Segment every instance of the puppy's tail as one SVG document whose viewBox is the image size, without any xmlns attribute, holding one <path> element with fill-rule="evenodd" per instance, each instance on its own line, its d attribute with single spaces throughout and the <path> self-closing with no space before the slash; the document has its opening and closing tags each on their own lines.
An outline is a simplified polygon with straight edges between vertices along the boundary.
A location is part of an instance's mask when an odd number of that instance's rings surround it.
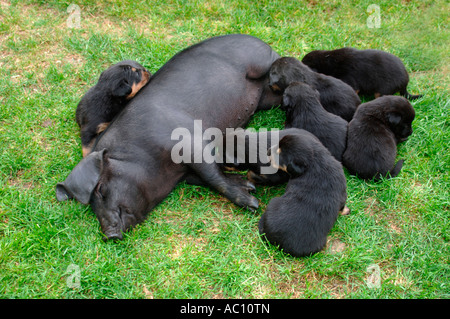
<svg viewBox="0 0 450 319">
<path fill-rule="evenodd" d="M 392 178 L 397 176 L 402 168 L 404 161 L 405 160 L 399 160 L 395 165 L 391 171 L 389 173 L 390 177 Z"/>
<path fill-rule="evenodd" d="M 409 100 L 414 100 L 422 97 L 424 96 L 420 94 L 418 95 L 413 95 L 409 93 L 409 92 L 405 90 L 405 94 L 404 92 L 402 95 Z"/>
</svg>

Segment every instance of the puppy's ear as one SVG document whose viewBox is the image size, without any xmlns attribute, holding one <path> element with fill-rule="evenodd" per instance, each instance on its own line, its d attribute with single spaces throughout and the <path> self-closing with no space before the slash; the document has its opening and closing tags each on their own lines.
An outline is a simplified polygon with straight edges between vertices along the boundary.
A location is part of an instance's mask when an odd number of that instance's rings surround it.
<svg viewBox="0 0 450 319">
<path fill-rule="evenodd" d="M 106 149 L 100 151 L 96 151 L 91 153 L 83 159 L 80 162 L 72 171 L 64 182 L 58 183 L 56 187 L 56 196 L 58 201 L 63 201 L 74 198 L 75 199 L 83 204 L 88 204 L 92 193 L 100 178 L 104 156 L 106 153 Z"/>
<path fill-rule="evenodd" d="M 297 177 L 303 174 L 307 169 L 306 163 L 303 158 L 303 154 L 296 154 L 295 147 L 296 149 L 295 142 L 295 136 L 287 135 L 280 140 L 279 145 L 280 150 L 279 155 L 279 160 L 280 166 L 286 166 L 286 172 L 292 177 Z"/>
<path fill-rule="evenodd" d="M 399 124 L 401 122 L 402 118 L 400 114 L 396 112 L 390 112 L 386 114 L 387 120 L 388 121 L 390 125 L 395 126 Z"/>
<path fill-rule="evenodd" d="M 132 92 L 132 88 L 131 86 L 126 79 L 122 79 L 113 89 L 112 91 L 112 95 L 118 97 L 127 97 Z"/>
<path fill-rule="evenodd" d="M 284 94 L 283 96 L 282 105 L 283 107 L 287 107 L 291 105 L 292 99 L 292 97 L 288 94 Z"/>
<path fill-rule="evenodd" d="M 306 165 L 301 164 L 303 163 L 294 162 L 296 161 L 292 161 L 287 164 L 286 169 L 290 176 L 293 177 L 297 177 L 303 174 L 306 170 Z"/>
</svg>

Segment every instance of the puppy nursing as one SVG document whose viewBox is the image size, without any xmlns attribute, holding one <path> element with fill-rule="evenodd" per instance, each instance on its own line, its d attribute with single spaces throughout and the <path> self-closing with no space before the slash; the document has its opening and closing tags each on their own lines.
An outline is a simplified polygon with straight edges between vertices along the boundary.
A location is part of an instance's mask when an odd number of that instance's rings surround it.
<svg viewBox="0 0 450 319">
<path fill-rule="evenodd" d="M 110 67 L 101 74 L 97 84 L 90 89 L 82 98 L 77 107 L 76 114 L 76 120 L 81 130 L 81 140 L 83 153 L 83 157 L 90 153 L 95 137 L 105 130 L 109 123 L 126 105 L 130 99 L 134 97 L 148 82 L 151 75 L 145 68 L 135 61 L 125 60 Z"/>
<path fill-rule="evenodd" d="M 338 161 L 342 161 L 342 155 L 346 148 L 347 132 L 347 128 L 348 122 L 336 115 L 328 112 L 324 109 L 319 100 L 320 96 L 318 92 L 305 83 L 294 82 L 284 90 L 282 107 L 286 112 L 286 128 L 294 127 L 304 129 L 312 133 L 316 136 Z"/>
<path fill-rule="evenodd" d="M 270 164 L 279 170 L 274 174 L 266 174 L 260 173 L 265 161 L 259 161 L 252 164 L 232 156 L 237 169 L 249 170 L 248 176 L 255 184 L 274 184 L 287 182 L 286 191 L 282 196 L 274 198 L 270 201 L 258 224 L 260 233 L 271 243 L 293 256 L 307 256 L 320 251 L 326 244 L 327 235 L 333 226 L 340 212 L 347 214 L 349 210 L 345 205 L 347 197 L 343 165 L 353 174 L 365 179 L 379 178 L 383 176 L 396 176 L 402 167 L 403 161 L 395 163 L 398 143 L 407 139 L 412 133 L 411 125 L 415 115 L 414 109 L 405 98 L 397 96 L 384 96 L 358 106 L 355 113 L 348 117 L 350 122 L 326 110 L 321 102 L 320 90 L 313 87 L 319 77 L 298 70 L 304 70 L 295 59 L 281 58 L 273 63 L 270 73 L 270 81 L 273 89 L 283 91 L 282 109 L 286 111 L 286 129 L 279 132 L 278 139 L 270 138 L 268 133 L 249 133 L 245 141 L 246 159 L 254 153 L 261 154 L 260 139 L 267 139 L 268 157 Z M 249 145 L 251 140 L 256 140 L 258 147 L 252 149 Z M 302 82 L 291 81 L 295 79 Z"/>
<path fill-rule="evenodd" d="M 335 159 L 316 137 L 304 130 L 300 130 L 295 134 L 284 136 L 277 145 L 270 150 L 271 164 L 286 171 L 290 176 L 284 195 L 272 199 L 269 203 L 259 222 L 259 232 L 271 243 L 278 246 L 285 252 L 297 257 L 307 256 L 322 250 L 326 244 L 327 235 L 333 226 L 341 210 L 346 209 L 345 204 L 347 198 L 346 187 L 346 181 L 341 164 Z"/>
<path fill-rule="evenodd" d="M 299 130 L 295 128 L 289 128 L 291 129 L 255 132 L 251 130 L 238 129 L 226 134 L 224 140 L 224 146 L 223 154 L 218 154 L 224 164 L 225 169 L 229 170 L 248 171 L 247 176 L 249 180 L 255 184 L 264 185 L 275 185 L 284 183 L 288 181 L 289 175 L 285 172 L 271 167 L 270 159 L 267 153 L 272 146 L 278 144 L 280 138 L 292 134 L 296 134 Z M 229 143 L 231 140 L 233 143 Z"/>
<path fill-rule="evenodd" d="M 308 84 L 319 92 L 320 96 L 320 102 L 327 111 L 342 117 L 346 120 L 350 121 L 357 107 L 361 103 L 360 99 L 351 86 L 336 78 L 322 74 L 314 72 L 307 66 L 295 58 L 291 57 L 281 57 L 272 64 L 269 77 L 270 85 L 273 90 L 282 92 L 293 82 L 302 82 Z"/>
<path fill-rule="evenodd" d="M 348 131 L 347 148 L 343 155 L 343 165 L 348 169 L 351 174 L 355 174 L 364 179 L 378 179 L 382 176 L 387 177 L 389 176 L 394 177 L 399 173 L 402 167 L 403 161 L 400 161 L 395 164 L 398 143 L 406 140 L 412 133 L 412 129 L 411 125 L 415 115 L 414 109 L 411 105 L 405 98 L 398 96 L 384 96 L 360 105 L 357 110 L 353 119 L 349 124 Z"/>
<path fill-rule="evenodd" d="M 415 110 L 405 98 L 397 96 L 382 96 L 373 101 L 359 105 L 350 103 L 352 94 L 347 94 L 343 97 L 336 93 L 347 92 L 349 87 L 329 80 L 330 77 L 315 74 L 294 58 L 281 58 L 274 62 L 270 71 L 270 83 L 273 89 L 284 92 L 282 106 L 286 113 L 286 128 L 299 128 L 304 129 L 280 137 L 279 145 L 269 150 L 271 164 L 288 174 L 289 179 L 284 195 L 271 200 L 259 222 L 259 231 L 268 241 L 294 256 L 306 256 L 322 250 L 326 243 L 326 238 L 340 211 L 348 212 L 345 203 L 347 197 L 345 177 L 342 164 L 353 174 L 365 179 L 377 179 L 381 177 L 394 177 L 401 171 L 403 160 L 395 163 L 398 143 L 406 140 L 412 133 L 411 124 L 415 116 Z M 324 96 L 344 103 L 334 109 Z M 354 112 L 345 113 L 350 104 Z"/>
<path fill-rule="evenodd" d="M 290 128 L 274 132 L 253 132 L 246 130 L 238 130 L 226 135 L 226 139 L 237 137 L 237 141 L 243 141 L 245 148 L 240 157 L 235 147 L 226 150 L 225 158 L 239 170 L 249 170 L 249 175 L 256 184 L 277 184 L 287 182 L 285 194 L 270 201 L 265 212 L 259 222 L 259 232 L 271 243 L 280 247 L 285 252 L 295 256 L 306 256 L 319 251 L 325 246 L 327 236 L 340 212 L 349 213 L 345 205 L 347 197 L 346 188 L 346 181 L 341 163 L 337 161 L 314 135 L 302 129 Z M 263 170 L 269 166 L 275 169 L 270 173 L 266 174 Z M 251 156 L 256 153 L 260 155 L 252 161 Z"/>
<path fill-rule="evenodd" d="M 282 108 L 286 113 L 285 130 L 255 132 L 239 129 L 223 136 L 225 149 L 215 148 L 213 153 L 224 163 L 223 167 L 248 171 L 248 179 L 255 184 L 273 185 L 287 182 L 285 194 L 271 199 L 258 224 L 259 232 L 266 240 L 292 256 L 308 256 L 322 250 L 326 244 L 326 239 L 340 212 L 347 214 L 349 210 L 345 205 L 347 198 L 347 189 L 343 166 L 351 173 L 365 179 L 376 179 L 396 176 L 402 168 L 403 160 L 395 163 L 398 143 L 406 140 L 411 134 L 415 111 L 409 102 L 403 97 L 386 95 L 398 92 L 410 98 L 416 98 L 406 91 L 408 76 L 403 65 L 391 56 L 368 50 L 364 52 L 348 48 L 334 51 L 313 51 L 303 59 L 304 63 L 294 58 L 286 57 L 280 58 L 272 64 L 269 74 L 269 84 L 273 92 L 282 93 Z M 150 73 L 137 62 L 127 60 L 114 65 L 102 73 L 97 84 L 84 95 L 76 109 L 76 120 L 81 129 L 83 156 L 89 154 L 95 139 L 127 104 L 150 80 Z M 356 92 L 382 96 L 370 102 L 362 104 Z M 192 174 L 191 179 L 197 183 L 204 183 L 199 176 Z M 389 72 L 397 74 L 388 80 L 383 80 Z M 231 139 L 239 143 L 231 146 L 226 142 Z M 378 77 L 370 71 L 379 70 Z M 254 188 L 250 181 L 246 187 Z M 331 76 L 315 72 L 311 68 Z"/>
</svg>

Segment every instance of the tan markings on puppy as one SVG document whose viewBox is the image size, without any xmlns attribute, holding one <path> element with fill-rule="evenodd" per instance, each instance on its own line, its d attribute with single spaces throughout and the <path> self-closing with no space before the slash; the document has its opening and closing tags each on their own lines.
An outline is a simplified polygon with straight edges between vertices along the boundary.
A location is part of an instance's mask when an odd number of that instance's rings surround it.
<svg viewBox="0 0 450 319">
<path fill-rule="evenodd" d="M 267 179 L 267 176 L 263 175 L 259 175 L 250 170 L 250 171 L 247 172 L 247 178 L 250 182 L 255 183 L 259 182 L 258 181 L 258 179 Z"/>
<path fill-rule="evenodd" d="M 91 152 L 95 143 L 95 139 L 92 139 L 87 146 L 82 146 L 83 157 L 87 156 Z"/>
<path fill-rule="evenodd" d="M 269 87 L 275 92 L 280 92 L 282 91 L 280 87 L 276 84 L 274 84 Z"/>
<path fill-rule="evenodd" d="M 102 132 L 109 126 L 110 122 L 103 122 L 105 123 L 100 123 L 97 127 L 96 133 L 99 134 Z"/>
<path fill-rule="evenodd" d="M 356 90 L 355 92 L 357 93 L 355 94 L 359 94 L 360 90 Z"/>
<path fill-rule="evenodd" d="M 92 150 L 92 146 L 90 145 L 88 146 L 83 146 L 82 149 L 82 154 L 83 158 L 87 156 L 91 151 Z"/>
<path fill-rule="evenodd" d="M 375 93 L 374 96 L 375 98 L 379 98 L 381 95 L 381 93 Z"/>
<path fill-rule="evenodd" d="M 127 97 L 127 99 L 130 99 L 134 97 L 139 91 L 142 87 L 146 85 L 150 78 L 150 76 L 149 72 L 144 72 L 146 71 L 142 72 L 142 77 L 140 82 L 138 83 L 133 83 L 132 87 L 132 91 Z"/>
<path fill-rule="evenodd" d="M 349 215 L 351 211 L 350 210 L 346 205 L 340 212 L 339 210 L 339 214 L 344 216 Z"/>
<path fill-rule="evenodd" d="M 133 67 L 131 68 L 134 73 L 135 71 L 136 73 L 137 69 Z"/>
<path fill-rule="evenodd" d="M 236 167 L 232 166 L 224 166 L 224 170 L 228 171 L 237 172 L 239 171 Z"/>
<path fill-rule="evenodd" d="M 90 150 L 90 148 L 86 147 L 83 146 L 82 149 L 82 156 L 85 157 L 89 154 Z"/>
</svg>

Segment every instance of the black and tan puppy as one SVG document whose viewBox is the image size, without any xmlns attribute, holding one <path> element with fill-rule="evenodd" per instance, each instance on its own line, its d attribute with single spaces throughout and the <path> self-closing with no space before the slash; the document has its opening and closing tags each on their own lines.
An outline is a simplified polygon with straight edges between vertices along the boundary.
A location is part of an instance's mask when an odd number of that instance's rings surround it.
<svg viewBox="0 0 450 319">
<path fill-rule="evenodd" d="M 405 97 L 409 99 L 415 99 L 421 97 L 421 95 L 412 95 L 407 91 L 407 87 L 409 80 L 409 76 L 403 63 L 398 57 L 390 53 L 379 50 L 370 49 L 362 50 L 348 47 L 334 50 L 318 50 L 308 53 L 301 61 L 317 72 L 329 75 L 340 79 L 353 87 L 356 92 L 362 95 L 374 95 L 376 98 L 383 95 L 392 95 L 398 92 Z"/>
<path fill-rule="evenodd" d="M 143 66 L 136 62 L 131 60 L 125 60 L 110 67 L 102 73 L 96 85 L 89 89 L 87 93 L 82 98 L 77 107 L 76 114 L 76 120 L 81 129 L 81 137 L 83 157 L 89 154 L 95 137 L 106 129 L 110 121 L 125 107 L 129 100 L 133 98 L 139 90 L 147 84 L 151 75 Z"/>
<path fill-rule="evenodd" d="M 343 165 L 348 169 L 351 174 L 356 175 L 364 179 L 378 179 L 382 176 L 387 177 L 393 177 L 397 176 L 401 169 L 403 164 L 403 160 L 399 161 L 395 164 L 398 143 L 406 140 L 412 133 L 412 129 L 411 125 L 415 115 L 414 109 L 406 98 L 398 96 L 384 96 L 360 105 L 357 110 L 353 119 L 349 124 L 348 131 L 347 148 L 343 155 Z"/>
<path fill-rule="evenodd" d="M 293 82 L 284 91 L 282 108 L 286 110 L 286 128 L 294 127 L 307 130 L 317 137 L 336 159 L 341 162 L 343 153 L 345 151 L 347 139 L 347 130 L 348 122 L 339 116 L 326 111 L 320 103 L 320 97 L 319 92 L 307 84 L 298 82 Z"/>
<path fill-rule="evenodd" d="M 318 252 L 323 249 L 326 244 L 327 235 L 335 223 L 340 211 L 348 211 L 345 205 L 347 197 L 346 182 L 342 166 L 320 142 L 317 138 L 307 131 L 301 130 L 299 134 L 284 136 L 271 150 L 271 161 L 273 165 L 287 172 L 290 176 L 285 193 L 280 197 L 273 198 L 269 203 L 259 222 L 259 232 L 271 243 L 278 246 L 285 252 L 297 257 L 306 256 Z"/>
<path fill-rule="evenodd" d="M 351 120 L 356 109 L 361 102 L 359 97 L 351 86 L 336 78 L 315 72 L 296 58 L 290 57 L 281 57 L 272 64 L 270 71 L 269 80 L 272 90 L 282 92 L 293 82 L 302 82 L 307 84 L 319 91 L 320 97 L 320 101 L 323 107 L 329 112 L 342 117 L 347 121 Z"/>
</svg>

